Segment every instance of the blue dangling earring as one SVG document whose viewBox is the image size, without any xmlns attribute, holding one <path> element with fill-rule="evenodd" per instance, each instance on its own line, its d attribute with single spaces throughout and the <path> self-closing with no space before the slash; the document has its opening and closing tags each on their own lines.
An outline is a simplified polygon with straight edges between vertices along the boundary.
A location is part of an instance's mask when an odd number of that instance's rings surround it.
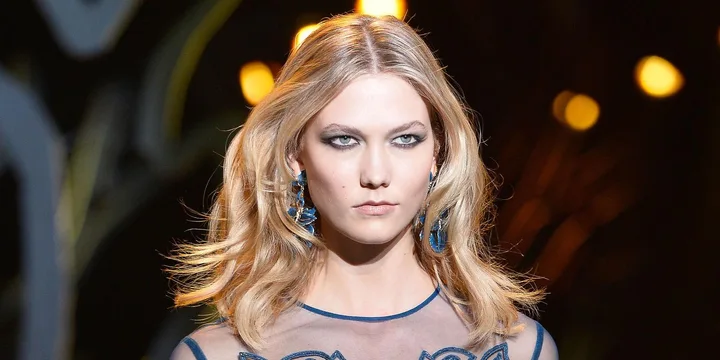
<svg viewBox="0 0 720 360">
<path fill-rule="evenodd" d="M 448 213 L 447 209 L 441 212 L 441 213 L 431 227 L 431 231 L 429 237 L 429 243 L 433 251 L 440 254 L 445 248 L 447 244 L 447 233 L 446 229 Z M 423 238 L 423 232 L 425 220 L 424 210 L 418 218 L 418 224 L 420 228 L 419 237 L 421 241 Z M 430 182 L 428 193 L 433 189 L 433 175 L 431 171 L 429 178 Z"/>
<path fill-rule="evenodd" d="M 290 217 L 292 217 L 295 222 L 306 230 L 312 235 L 315 235 L 315 229 L 313 225 L 317 218 L 315 208 L 311 206 L 306 206 L 304 196 L 305 188 L 307 185 L 306 173 L 303 169 L 298 175 L 296 179 L 292 183 L 293 202 L 287 212 Z M 306 241 L 306 246 L 310 247 L 313 245 L 308 241 Z"/>
<path fill-rule="evenodd" d="M 445 249 L 447 242 L 447 233 L 446 229 L 448 213 L 448 210 L 444 210 L 439 216 L 431 228 L 429 239 L 430 247 L 437 253 L 441 253 Z"/>
</svg>

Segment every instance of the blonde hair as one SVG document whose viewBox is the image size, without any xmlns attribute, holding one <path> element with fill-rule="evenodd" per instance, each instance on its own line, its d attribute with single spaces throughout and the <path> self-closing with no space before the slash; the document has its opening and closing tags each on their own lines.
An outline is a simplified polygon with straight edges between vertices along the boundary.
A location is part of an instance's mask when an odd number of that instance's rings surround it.
<svg viewBox="0 0 720 360">
<path fill-rule="evenodd" d="M 433 252 L 426 239 L 416 242 L 416 255 L 420 264 L 437 282 L 471 329 L 470 344 L 481 345 L 493 335 L 510 335 L 519 330 L 514 327 L 520 308 L 533 311 L 543 291 L 528 289 L 529 279 L 504 269 L 492 256 L 484 238 L 491 223 L 494 186 L 479 155 L 479 143 L 471 122 L 471 113 L 448 82 L 444 70 L 420 36 L 404 22 L 395 18 L 348 14 L 327 19 L 290 55 L 277 80 L 275 89 L 253 109 L 243 127 L 230 143 L 224 162 L 223 183 L 208 217 L 209 233 L 205 241 L 198 244 L 180 244 L 173 257 L 179 263 L 171 272 L 180 285 L 175 298 L 177 307 L 207 302 L 215 305 L 220 316 L 225 317 L 247 346 L 257 349 L 263 345 L 262 330 L 284 311 L 296 303 L 305 290 L 318 259 L 326 249 L 321 241 L 297 225 L 286 213 L 290 203 L 289 183 L 294 179 L 287 161 L 298 152 L 304 128 L 347 84 L 363 74 L 388 73 L 402 78 L 412 85 L 427 104 L 438 138 L 438 171 L 435 185 L 427 200 L 425 234 L 430 234 L 429 227 L 443 209 L 449 209 L 448 246 L 441 254 Z"/>
</svg>

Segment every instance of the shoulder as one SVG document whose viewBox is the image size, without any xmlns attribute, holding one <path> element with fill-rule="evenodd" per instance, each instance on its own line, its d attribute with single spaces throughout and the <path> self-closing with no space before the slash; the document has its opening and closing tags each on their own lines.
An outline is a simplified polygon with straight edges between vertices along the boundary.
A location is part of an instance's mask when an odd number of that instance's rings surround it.
<svg viewBox="0 0 720 360">
<path fill-rule="evenodd" d="M 241 342 L 232 329 L 226 323 L 221 322 L 203 326 L 187 336 L 176 346 L 170 358 L 172 360 L 199 360 L 232 358 L 236 358 L 237 354 L 245 349 Z"/>
<path fill-rule="evenodd" d="M 543 328 L 540 323 L 525 315 L 520 312 L 517 324 L 525 326 L 522 331 L 508 338 L 507 342 L 508 344 L 509 357 L 512 359 L 553 360 L 558 359 L 558 351 L 554 340 L 549 332 Z"/>
</svg>

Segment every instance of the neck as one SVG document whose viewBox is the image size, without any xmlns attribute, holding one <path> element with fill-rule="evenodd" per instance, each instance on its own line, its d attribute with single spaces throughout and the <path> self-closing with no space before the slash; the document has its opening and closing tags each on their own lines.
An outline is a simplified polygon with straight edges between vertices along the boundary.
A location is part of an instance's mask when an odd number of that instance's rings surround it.
<svg viewBox="0 0 720 360">
<path fill-rule="evenodd" d="M 415 239 L 412 232 L 409 228 L 400 235 L 388 243 L 380 245 L 361 244 L 349 239 L 325 239 L 328 249 L 318 268 L 304 300 L 305 304 L 335 313 L 356 316 L 383 316 L 401 313 L 418 305 L 434 291 L 435 286 L 431 277 L 420 267 L 414 254 Z"/>
</svg>

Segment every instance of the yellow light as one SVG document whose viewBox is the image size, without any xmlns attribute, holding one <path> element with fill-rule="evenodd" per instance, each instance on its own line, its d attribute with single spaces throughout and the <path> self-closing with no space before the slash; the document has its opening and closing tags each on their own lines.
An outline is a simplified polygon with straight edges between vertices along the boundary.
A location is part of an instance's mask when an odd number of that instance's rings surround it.
<svg viewBox="0 0 720 360">
<path fill-rule="evenodd" d="M 399 19 L 403 18 L 406 12 L 406 2 L 403 0 L 357 0 L 355 8 L 358 13 L 376 16 L 391 15 Z"/>
<path fill-rule="evenodd" d="M 599 106 L 595 100 L 588 96 L 583 94 L 576 94 L 568 101 L 564 111 L 565 123 L 571 128 L 578 131 L 584 131 L 595 125 L 598 119 L 600 112 Z"/>
<path fill-rule="evenodd" d="M 684 83 L 684 78 L 675 66 L 668 61 L 658 56 L 647 56 L 639 61 L 635 69 L 635 77 L 638 84 L 642 90 L 651 96 L 660 98 L 671 96 L 680 90 Z"/>
<path fill-rule="evenodd" d="M 552 110 L 553 114 L 557 120 L 563 123 L 567 122 L 566 121 L 565 116 L 565 110 L 568 103 L 573 96 L 575 96 L 576 93 L 566 90 L 558 94 L 555 98 L 552 105 Z"/>
<path fill-rule="evenodd" d="M 253 106 L 258 104 L 263 98 L 273 90 L 274 86 L 274 80 L 270 69 L 266 64 L 257 61 L 247 63 L 241 67 L 239 77 L 242 94 L 248 103 Z"/>
<path fill-rule="evenodd" d="M 299 29 L 294 39 L 293 44 L 293 49 L 297 49 L 302 43 L 311 33 L 317 29 L 319 25 L 317 24 L 311 24 L 309 25 L 304 26 L 300 29 Z"/>
</svg>

